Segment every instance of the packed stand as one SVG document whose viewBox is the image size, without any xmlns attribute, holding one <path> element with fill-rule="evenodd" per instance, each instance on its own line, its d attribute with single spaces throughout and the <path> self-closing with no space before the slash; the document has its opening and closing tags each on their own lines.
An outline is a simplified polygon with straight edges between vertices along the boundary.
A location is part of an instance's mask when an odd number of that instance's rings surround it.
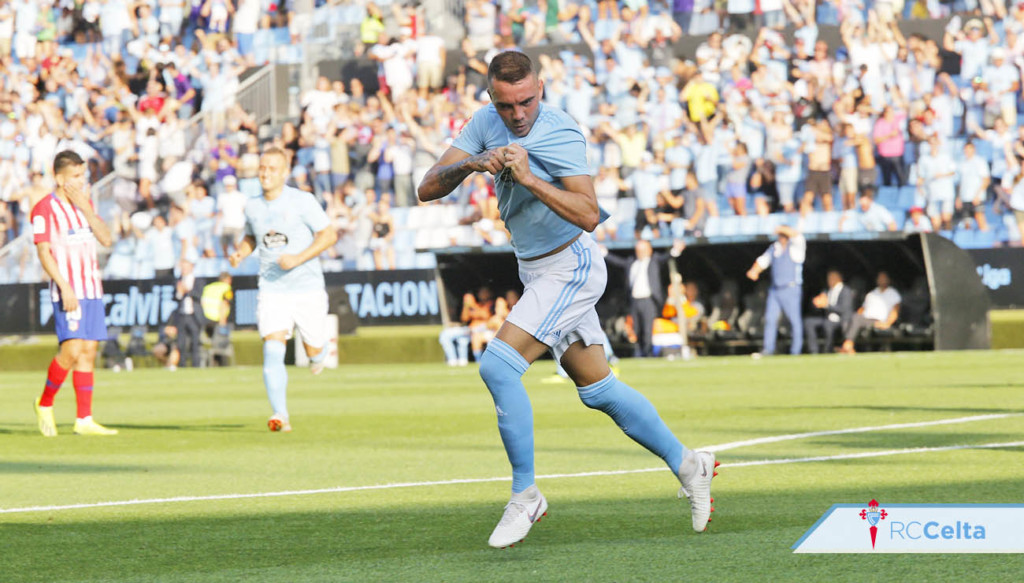
<svg viewBox="0 0 1024 583">
<path fill-rule="evenodd" d="M 537 44 L 584 43 L 586 53 L 556 52 L 539 60 L 547 102 L 572 114 L 586 134 L 599 202 L 613 215 L 596 233 L 606 241 L 690 235 L 714 237 L 768 234 L 795 212 L 805 233 L 939 230 L 965 246 L 1018 245 L 1024 214 L 1024 187 L 1018 177 L 1024 153 L 1024 131 L 1018 130 L 1024 11 L 995 2 L 957 2 L 951 7 L 979 15 L 951 20 L 943 39 L 903 36 L 898 20 L 944 16 L 949 4 L 876 2 L 869 11 L 859 2 L 621 2 L 610 0 L 554 3 L 468 0 L 456 73 L 447 75 L 445 42 L 413 2 L 351 2 L 329 7 L 332 18 L 359 24 L 354 54 L 378 66 L 378 87 L 367 88 L 359 78 L 321 79 L 298 97 L 302 116 L 282 128 L 273 142 L 293 152 L 293 185 L 312 191 L 328 211 L 341 237 L 326 262 L 328 269 L 383 269 L 432 265 L 430 256 L 419 251 L 456 245 L 506 245 L 509 238 L 500 219 L 490 176 L 472 176 L 444 203 L 418 206 L 414 187 L 476 109 L 487 103 L 486 67 L 496 52 Z M 48 73 L 68 52 L 52 41 L 36 42 L 42 61 L 28 69 L 8 58 L 5 76 L 35 75 L 54 90 L 35 97 L 8 90 L 0 106 L 28 113 L 0 130 L 24 138 L 42 126 L 46 144 L 78 136 L 97 171 L 112 169 L 126 176 L 116 197 L 127 214 L 116 221 L 126 241 L 115 247 L 110 276 L 144 276 L 166 270 L 171 252 L 178 272 L 182 259 L 223 258 L 239 225 L 239 197 L 224 192 L 258 193 L 252 166 L 262 145 L 254 121 L 231 101 L 239 70 L 253 62 L 249 37 L 238 31 L 240 16 L 252 3 L 231 1 L 224 35 L 196 31 L 205 41 L 193 50 L 173 36 L 164 44 L 164 1 L 148 13 L 145 1 L 133 6 L 137 20 L 119 27 L 89 18 L 89 2 L 55 20 L 64 27 L 55 38 L 103 41 L 67 73 L 63 86 Z M 26 174 L 15 191 L 47 191 L 44 175 L 32 176 L 35 144 L 16 146 L 0 171 Z M 208 112 L 214 132 L 183 148 L 183 120 L 195 110 Z M 183 37 L 199 21 L 209 28 L 217 2 L 205 2 L 181 21 Z M 675 56 L 671 47 L 685 35 L 709 34 L 688 60 Z M 831 47 L 818 35 L 818 24 L 840 23 L 841 44 Z M 258 31 L 288 19 L 258 3 Z M 201 271 L 218 273 L 223 264 L 211 260 Z M 137 204 L 156 211 L 132 217 Z M 291 21 L 297 35 L 311 23 Z M 51 124 L 71 137 L 52 137 Z M 792 29 L 791 43 L 779 31 Z"/>
<path fill-rule="evenodd" d="M 557 52 L 539 57 L 547 104 L 567 110 L 580 124 L 588 139 L 598 201 L 613 217 L 599 228 L 596 236 L 607 241 L 691 235 L 714 237 L 769 234 L 793 212 L 806 234 L 939 231 L 965 246 L 1019 245 L 1024 194 L 1015 177 L 1024 151 L 1024 131 L 1016 131 L 1024 47 L 1017 39 L 1024 26 L 1024 11 L 994 3 L 956 3 L 952 8 L 979 14 L 950 20 L 944 39 L 902 34 L 898 21 L 948 16 L 949 4 L 877 2 L 869 11 L 860 2 L 760 2 L 728 2 L 724 10 L 697 2 L 589 2 L 533 3 L 474 0 L 465 4 L 466 37 L 461 44 L 457 74 L 442 80 L 444 45 L 411 11 L 368 9 L 359 52 L 378 65 L 379 91 L 369 96 L 359 79 L 320 83 L 304 97 L 305 113 L 297 132 L 327 153 L 329 144 L 333 195 L 326 196 L 327 180 L 312 185 L 335 207 L 347 249 L 342 254 L 369 266 L 372 205 L 385 197 L 399 235 L 390 245 L 409 258 L 410 249 L 507 243 L 488 175 L 471 176 L 452 199 L 432 206 L 456 206 L 447 213 L 416 208 L 412 186 L 476 109 L 487 103 L 486 66 L 496 52 L 539 44 L 585 43 L 588 53 Z M 688 61 L 675 57 L 671 46 L 685 34 L 710 34 Z M 841 44 L 831 47 L 818 35 L 818 24 L 840 24 Z M 328 155 L 323 154 L 320 172 L 310 164 L 305 174 L 327 176 Z M 779 31 L 793 29 L 791 43 Z"/>
<path fill-rule="evenodd" d="M 309 20 L 300 18 L 304 2 L 270 3 L 260 0 L 88 0 L 76 2 L 43 0 L 0 2 L 0 134 L 4 139 L 0 159 L 0 247 L 31 231 L 27 224 L 32 205 L 53 188 L 48 166 L 57 150 L 73 149 L 88 161 L 92 182 L 110 175 L 99 201 L 105 219 L 115 225 L 120 237 L 107 264 L 107 277 L 144 278 L 172 269 L 181 272 L 182 262 L 224 253 L 218 241 L 237 227 L 236 206 L 216 204 L 228 176 L 239 177 L 241 154 L 252 151 L 252 139 L 259 129 L 236 102 L 242 72 L 273 59 L 277 46 L 300 40 Z M 0 257 L 0 282 L 37 281 L 43 276 L 30 244 L 9 246 Z M 350 6 L 340 16 L 355 12 L 361 17 L 363 6 Z M 209 191 L 210 203 L 196 193 Z"/>
</svg>

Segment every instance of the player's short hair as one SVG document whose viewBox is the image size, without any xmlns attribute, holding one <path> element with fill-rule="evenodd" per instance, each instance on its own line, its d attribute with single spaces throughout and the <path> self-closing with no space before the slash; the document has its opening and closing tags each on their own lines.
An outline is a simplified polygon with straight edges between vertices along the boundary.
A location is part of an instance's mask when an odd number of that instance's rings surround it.
<svg viewBox="0 0 1024 583">
<path fill-rule="evenodd" d="M 263 151 L 263 156 L 272 155 L 281 157 L 283 160 L 287 162 L 288 156 L 284 149 L 276 146 L 271 146 Z"/>
<path fill-rule="evenodd" d="M 488 84 L 492 85 L 495 80 L 507 83 L 516 83 L 534 74 L 533 63 L 527 55 L 519 51 L 507 50 L 496 55 L 492 60 L 488 68 Z"/>
<path fill-rule="evenodd" d="M 64 150 L 57 154 L 53 163 L 53 171 L 55 175 L 63 173 L 66 168 L 81 166 L 85 164 L 85 160 L 77 153 L 71 150 Z"/>
</svg>

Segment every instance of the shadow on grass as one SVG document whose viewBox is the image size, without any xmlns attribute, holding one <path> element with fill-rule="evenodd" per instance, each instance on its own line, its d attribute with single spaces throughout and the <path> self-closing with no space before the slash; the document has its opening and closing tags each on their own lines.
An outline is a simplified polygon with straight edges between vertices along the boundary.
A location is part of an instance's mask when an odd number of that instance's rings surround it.
<svg viewBox="0 0 1024 583">
<path fill-rule="evenodd" d="M 322 510 L 297 512 L 267 510 L 268 504 L 253 506 L 246 515 L 211 516 L 207 505 L 141 507 L 104 513 L 111 519 L 64 522 L 73 513 L 17 515 L 18 524 L 5 519 L 5 581 L 40 581 L 40 565 L 45 565 L 47 581 L 362 581 L 559 581 L 814 580 L 847 581 L 884 580 L 894 575 L 913 573 L 913 580 L 1010 580 L 1020 574 L 1021 559 L 996 560 L 982 556 L 930 556 L 927 562 L 910 555 L 875 556 L 868 562 L 857 556 L 794 556 L 789 548 L 833 503 L 877 499 L 952 502 L 947 484 L 897 488 L 821 488 L 796 499 L 790 491 L 732 493 L 720 499 L 710 533 L 692 533 L 684 503 L 668 498 L 629 498 L 628 493 L 603 500 L 552 499 L 548 517 L 534 529 L 527 541 L 510 550 L 489 550 L 485 541 L 501 511 L 500 506 L 481 503 L 331 510 L 331 498 L 324 498 Z M 1000 501 L 1021 482 L 1009 480 L 960 484 L 972 492 L 973 501 Z M 60 561 L 51 560 L 59 548 Z"/>
<path fill-rule="evenodd" d="M 125 472 L 136 473 L 146 471 L 151 471 L 152 468 L 145 466 L 102 464 L 86 464 L 39 462 L 26 461 L 24 462 L 0 462 L 0 475 L 7 474 L 29 474 L 36 473 L 59 474 L 79 474 Z"/>
<path fill-rule="evenodd" d="M 155 424 L 108 424 L 109 427 L 121 430 L 178 431 L 191 431 L 204 432 L 208 431 L 219 432 L 233 432 L 243 430 L 251 430 L 254 425 L 248 424 L 168 424 L 163 425 Z"/>
</svg>

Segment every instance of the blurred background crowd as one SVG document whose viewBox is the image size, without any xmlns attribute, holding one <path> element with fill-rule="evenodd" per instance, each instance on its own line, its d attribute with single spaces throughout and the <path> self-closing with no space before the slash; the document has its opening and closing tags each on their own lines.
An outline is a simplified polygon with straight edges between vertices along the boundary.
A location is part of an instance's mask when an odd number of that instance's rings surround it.
<svg viewBox="0 0 1024 583">
<path fill-rule="evenodd" d="M 578 121 L 588 140 L 589 157 L 600 204 L 613 215 L 596 233 L 607 244 L 643 239 L 767 235 L 784 222 L 810 234 L 938 231 L 965 247 L 1020 245 L 1024 216 L 1024 124 L 1019 124 L 1024 43 L 1024 7 L 999 0 L 916 1 L 888 0 L 474 0 L 442 2 L 464 29 L 455 37 L 425 13 L 437 2 L 281 0 L 19 0 L 0 2 L 0 243 L 0 283 L 39 281 L 42 275 L 30 245 L 23 245 L 32 203 L 50 192 L 49 162 L 57 150 L 72 148 L 89 160 L 92 179 L 106 184 L 101 203 L 118 236 L 104 267 L 108 278 L 135 279 L 193 273 L 210 276 L 222 271 L 244 225 L 244 198 L 259 193 L 258 154 L 269 143 L 292 152 L 292 185 L 312 192 L 328 212 L 341 237 L 324 261 L 327 270 L 432 267 L 431 248 L 508 244 L 489 176 L 471 175 L 455 195 L 432 205 L 418 205 L 414 187 L 476 109 L 487 103 L 486 63 L 502 49 L 536 53 L 547 104 L 564 109 Z M 376 80 L 353 75 L 309 74 L 308 90 L 293 89 L 294 115 L 271 127 L 238 98 L 249 78 L 265 64 L 311 60 L 302 43 L 325 23 L 351 31 L 344 39 L 348 59 L 377 69 Z M 938 34 L 913 33 L 915 21 L 945 21 Z M 694 50 L 676 50 L 688 39 Z"/>
</svg>

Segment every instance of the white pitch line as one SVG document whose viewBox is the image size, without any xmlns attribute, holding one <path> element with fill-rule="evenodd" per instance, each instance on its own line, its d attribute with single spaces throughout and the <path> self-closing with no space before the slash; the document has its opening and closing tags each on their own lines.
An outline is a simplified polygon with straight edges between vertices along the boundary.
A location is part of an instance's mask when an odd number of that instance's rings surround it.
<svg viewBox="0 0 1024 583">
<path fill-rule="evenodd" d="M 719 466 L 723 468 L 734 468 L 778 464 L 841 460 L 921 453 L 975 449 L 990 449 L 1020 447 L 1024 447 L 1024 441 L 995 443 L 972 445 L 967 444 L 961 445 L 897 449 L 826 456 L 817 456 L 800 458 L 768 459 L 744 462 L 724 463 Z"/>
<path fill-rule="evenodd" d="M 861 427 L 845 429 L 791 434 L 758 438 L 710 446 L 701 449 L 715 452 L 755 445 L 814 437 L 870 432 L 893 429 L 917 428 L 938 425 L 955 424 L 1015 417 L 1024 415 L 1020 413 L 1008 413 L 1006 414 L 994 414 L 971 416 L 920 422 Z"/>
<path fill-rule="evenodd" d="M 187 496 L 102 502 L 0 509 L 0 514 L 9 514 L 129 506 L 168 503 L 246 499 L 387 490 L 391 489 L 484 483 L 507 482 L 512 479 L 508 477 L 490 477 L 368 485 L 257 493 L 239 493 L 201 496 Z M 1024 446 L 1024 441 L 1013 442 L 914 448 L 799 458 L 769 459 L 721 464 L 721 468 L 733 468 L 780 464 L 877 457 L 906 454 L 973 449 L 988 449 Z M 816 432 L 761 438 L 744 442 L 735 442 L 702 448 L 711 451 L 720 451 L 754 443 L 766 443 L 804 437 L 873 431 L 895 428 L 915 427 L 1011 417 L 1022 414 L 997 414 L 924 422 L 848 429 L 824 432 Z M 666 471 L 661 467 L 624 470 L 616 470 L 540 475 L 536 479 L 556 479 L 623 475 Z"/>
</svg>

